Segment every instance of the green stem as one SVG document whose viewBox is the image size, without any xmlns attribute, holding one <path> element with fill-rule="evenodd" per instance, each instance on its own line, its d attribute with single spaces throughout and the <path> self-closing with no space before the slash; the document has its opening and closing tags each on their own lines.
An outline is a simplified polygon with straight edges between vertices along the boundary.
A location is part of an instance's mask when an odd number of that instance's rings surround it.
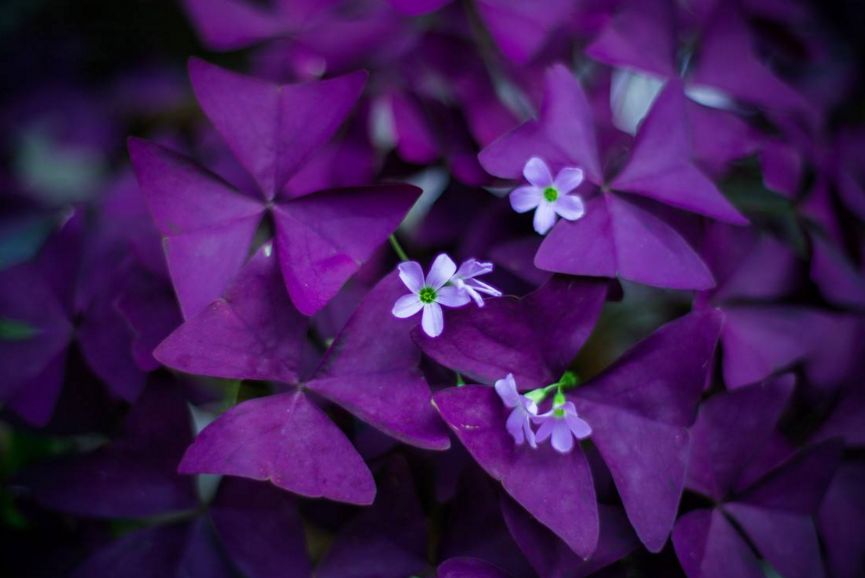
<svg viewBox="0 0 865 578">
<path fill-rule="evenodd" d="M 578 386 L 579 380 L 574 372 L 569 371 L 565 371 L 559 381 L 544 387 L 531 391 L 525 395 L 537 403 L 541 403 L 551 392 L 555 391 L 557 398 L 564 398 L 564 391 Z"/>
<path fill-rule="evenodd" d="M 410 261 L 409 257 L 396 238 L 394 234 L 389 235 L 389 241 L 392 247 L 397 255 L 401 261 Z"/>
<path fill-rule="evenodd" d="M 460 372 L 455 372 L 456 374 L 456 385 L 457 387 L 461 387 L 465 385 L 466 383 L 463 377 Z"/>
</svg>

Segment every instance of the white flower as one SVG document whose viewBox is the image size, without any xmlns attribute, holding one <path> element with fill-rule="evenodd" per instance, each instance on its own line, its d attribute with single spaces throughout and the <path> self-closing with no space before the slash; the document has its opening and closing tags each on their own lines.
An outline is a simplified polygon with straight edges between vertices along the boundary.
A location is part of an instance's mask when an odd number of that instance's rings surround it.
<svg viewBox="0 0 865 578">
<path fill-rule="evenodd" d="M 571 221 L 581 218 L 585 212 L 583 200 L 579 195 L 568 195 L 583 182 L 584 175 L 582 169 L 571 167 L 562 168 L 554 179 L 546 163 L 538 157 L 531 157 L 526 164 L 522 173 L 530 185 L 521 186 L 510 193 L 510 201 L 512 208 L 520 214 L 535 209 L 533 224 L 535 231 L 542 235 L 546 234 L 554 225 L 558 216 Z"/>
<path fill-rule="evenodd" d="M 490 273 L 493 269 L 493 264 L 489 262 L 481 262 L 472 258 L 462 263 L 451 280 L 454 286 L 463 291 L 480 307 L 484 307 L 484 300 L 480 293 L 483 293 L 495 297 L 500 297 L 502 293 L 488 284 L 476 279 L 476 277 Z"/>
<path fill-rule="evenodd" d="M 542 442 L 551 437 L 551 444 L 558 453 L 569 453 L 573 447 L 575 437 L 578 441 L 591 436 L 592 429 L 588 423 L 578 416 L 575 405 L 569 401 L 559 404 L 555 404 L 551 410 L 532 419 L 536 424 L 540 424 L 535 436 L 537 442 Z"/>
<path fill-rule="evenodd" d="M 399 298 L 393 307 L 392 314 L 400 319 L 410 317 L 422 310 L 422 327 L 425 333 L 431 337 L 436 337 L 442 333 L 444 325 L 441 306 L 458 307 L 468 304 L 471 299 L 466 291 L 455 286 L 447 285 L 457 271 L 456 264 L 446 254 L 440 254 L 434 261 L 425 279 L 420 265 L 413 261 L 401 263 L 398 267 L 400 279 L 412 293 Z"/>
<path fill-rule="evenodd" d="M 509 373 L 505 378 L 496 381 L 494 385 L 495 389 L 505 406 L 512 409 L 506 423 L 506 428 L 508 432 L 514 439 L 518 446 L 527 441 L 532 448 L 536 448 L 536 436 L 531 426 L 533 419 L 537 417 L 538 408 L 536 403 L 524 395 L 519 393 L 513 375 Z"/>
</svg>

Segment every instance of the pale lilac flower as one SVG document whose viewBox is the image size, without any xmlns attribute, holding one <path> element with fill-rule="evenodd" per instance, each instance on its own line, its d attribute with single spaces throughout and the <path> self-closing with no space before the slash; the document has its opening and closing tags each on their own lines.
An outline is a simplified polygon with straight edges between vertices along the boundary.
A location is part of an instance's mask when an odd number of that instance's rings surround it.
<svg viewBox="0 0 865 578">
<path fill-rule="evenodd" d="M 392 314 L 399 318 L 407 318 L 423 310 L 421 325 L 425 333 L 431 337 L 436 337 L 442 333 L 444 324 L 441 306 L 458 307 L 465 305 L 471 300 L 466 292 L 452 285 L 447 285 L 458 269 L 452 259 L 444 254 L 440 254 L 434 261 L 425 279 L 420 265 L 413 261 L 401 263 L 398 267 L 400 279 L 412 293 L 399 298 L 393 307 Z"/>
<path fill-rule="evenodd" d="M 533 418 L 533 422 L 540 425 L 535 435 L 537 441 L 541 442 L 551 437 L 551 443 L 554 449 L 562 454 L 572 451 L 574 438 L 581 440 L 591 436 L 592 430 L 588 423 L 578 416 L 574 404 L 570 401 L 559 404 L 555 404 L 550 411 Z"/>
<path fill-rule="evenodd" d="M 513 375 L 509 373 L 505 378 L 496 381 L 494 387 L 506 407 L 513 409 L 506 421 L 506 428 L 508 432 L 514 439 L 517 445 L 521 445 L 527 440 L 531 448 L 537 448 L 535 434 L 531 427 L 532 419 L 537 417 L 537 404 L 527 397 L 519 393 Z"/>
<path fill-rule="evenodd" d="M 483 293 L 495 297 L 500 297 L 502 293 L 490 285 L 476 279 L 476 277 L 490 273 L 493 269 L 493 264 L 490 262 L 481 262 L 472 258 L 462 263 L 451 280 L 454 286 L 463 291 L 480 307 L 484 307 L 484 298 L 479 294 Z"/>
<path fill-rule="evenodd" d="M 537 157 L 531 157 L 526 164 L 522 173 L 529 184 L 519 187 L 510 193 L 510 202 L 513 209 L 521 214 L 535 209 L 533 224 L 535 232 L 544 235 L 551 229 L 557 220 L 557 215 L 567 220 L 576 221 L 584 215 L 585 207 L 582 198 L 578 195 L 568 195 L 583 182 L 584 174 L 581 168 L 569 167 L 561 169 L 554 179 L 545 161 Z"/>
</svg>

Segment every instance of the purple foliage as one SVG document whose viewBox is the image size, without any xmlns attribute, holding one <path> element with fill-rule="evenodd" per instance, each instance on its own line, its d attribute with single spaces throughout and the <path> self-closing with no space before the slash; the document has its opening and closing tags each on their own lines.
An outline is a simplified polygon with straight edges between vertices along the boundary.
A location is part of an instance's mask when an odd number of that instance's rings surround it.
<svg viewBox="0 0 865 578">
<path fill-rule="evenodd" d="M 87 8 L 0 8 L 17 55 L 0 68 L 12 89 L 2 114 L 0 239 L 0 575 L 17 577 L 252 578 L 577 578 L 587 576 L 685 576 L 689 578 L 864 578 L 865 562 L 865 127 L 862 122 L 865 57 L 856 44 L 865 10 L 783 0 L 164 0 L 123 15 L 105 12 L 117 30 L 99 45 Z M 56 25 L 56 14 L 78 18 L 30 55 L 25 40 Z"/>
</svg>

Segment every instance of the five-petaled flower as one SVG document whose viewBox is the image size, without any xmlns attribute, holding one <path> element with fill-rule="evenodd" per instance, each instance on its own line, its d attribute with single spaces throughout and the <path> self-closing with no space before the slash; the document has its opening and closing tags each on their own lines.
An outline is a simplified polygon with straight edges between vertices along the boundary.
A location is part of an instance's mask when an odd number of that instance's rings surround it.
<svg viewBox="0 0 865 578">
<path fill-rule="evenodd" d="M 495 297 L 500 297 L 502 293 L 485 282 L 479 281 L 476 277 L 490 273 L 493 269 L 493 264 L 489 262 L 481 262 L 472 258 L 462 263 L 451 280 L 455 287 L 464 291 L 473 299 L 478 307 L 483 307 L 484 300 L 480 293 L 483 293 Z"/>
<path fill-rule="evenodd" d="M 540 443 L 550 437 L 552 448 L 561 453 L 567 453 L 572 450 L 574 443 L 574 438 L 581 440 L 591 436 L 592 430 L 587 422 L 578 416 L 576 408 L 571 401 L 562 401 L 557 399 L 550 411 L 532 418 L 533 422 L 540 425 L 535 435 L 536 440 Z"/>
<path fill-rule="evenodd" d="M 527 397 L 519 393 L 513 375 L 509 373 L 506 377 L 495 382 L 495 389 L 506 407 L 513 409 L 507 419 L 506 424 L 507 431 L 514 439 L 517 445 L 522 445 L 526 440 L 532 448 L 536 448 L 536 437 L 531 425 L 532 419 L 537 417 L 538 408 L 536 403 Z"/>
<path fill-rule="evenodd" d="M 558 216 L 571 221 L 580 219 L 585 214 L 585 207 L 581 196 L 568 194 L 579 186 L 585 178 L 582 169 L 574 167 L 563 167 L 554 178 L 547 164 L 539 157 L 532 157 L 527 161 L 523 170 L 523 175 L 529 184 L 517 188 L 510 193 L 510 202 L 513 209 L 521 214 L 535 209 L 533 222 L 534 230 L 541 235 L 546 234 L 554 225 Z"/>
<path fill-rule="evenodd" d="M 402 263 L 398 266 L 400 279 L 412 293 L 399 298 L 394 305 L 392 314 L 400 319 L 410 317 L 423 310 L 421 325 L 425 333 L 431 337 L 436 337 L 442 333 L 444 326 L 443 314 L 441 306 L 460 307 L 469 303 L 471 299 L 467 292 L 453 285 L 447 285 L 457 271 L 457 267 L 451 258 L 441 253 L 434 261 L 425 279 L 421 267 L 417 262 L 411 261 Z"/>
<path fill-rule="evenodd" d="M 422 327 L 425 333 L 431 337 L 436 337 L 442 333 L 444 325 L 442 305 L 450 307 L 461 307 L 473 300 L 479 307 L 483 307 L 484 300 L 480 293 L 496 297 L 501 296 L 501 291 L 475 278 L 493 271 L 493 263 L 468 259 L 458 269 L 452 259 L 445 254 L 440 254 L 434 261 L 425 279 L 420 265 L 412 260 L 398 265 L 399 276 L 411 293 L 399 298 L 392 309 L 392 314 L 399 318 L 407 318 L 423 310 Z"/>
</svg>

